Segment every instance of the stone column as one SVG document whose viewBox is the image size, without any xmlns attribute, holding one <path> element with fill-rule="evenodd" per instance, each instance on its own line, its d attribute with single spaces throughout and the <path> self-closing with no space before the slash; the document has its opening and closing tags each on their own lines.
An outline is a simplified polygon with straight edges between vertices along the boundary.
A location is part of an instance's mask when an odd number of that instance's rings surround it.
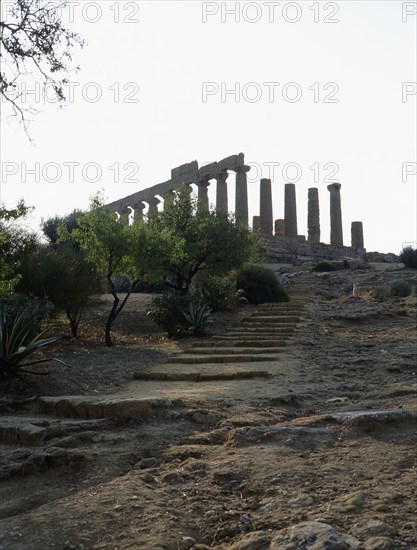
<svg viewBox="0 0 417 550">
<path fill-rule="evenodd" d="M 275 236 L 282 237 L 286 236 L 285 235 L 285 223 L 284 219 L 279 219 L 275 220 Z"/>
<path fill-rule="evenodd" d="M 260 229 L 262 234 L 268 235 L 272 235 L 273 229 L 272 197 L 271 180 L 265 178 L 260 180 Z"/>
<path fill-rule="evenodd" d="M 235 169 L 236 175 L 236 189 L 235 208 L 235 212 L 236 220 L 246 226 L 248 225 L 248 206 L 247 183 L 247 173 L 250 169 L 250 166 L 243 165 Z"/>
<path fill-rule="evenodd" d="M 147 201 L 149 205 L 149 208 L 148 215 L 152 212 L 157 212 L 158 210 L 158 206 L 161 201 L 156 197 L 152 197 Z"/>
<path fill-rule="evenodd" d="M 228 196 L 227 183 L 228 173 L 226 169 L 215 176 L 217 184 L 216 191 L 216 211 L 226 213 L 228 212 Z"/>
<path fill-rule="evenodd" d="M 210 185 L 208 179 L 202 179 L 204 180 L 200 180 L 197 184 L 198 188 L 198 208 L 201 209 L 208 210 L 209 208 L 208 191 L 208 186 Z"/>
<path fill-rule="evenodd" d="M 127 206 L 122 209 L 115 215 L 119 214 L 119 218 L 118 219 L 119 223 L 123 224 L 124 225 L 128 225 L 129 223 L 129 217 L 130 211 L 128 207 Z"/>
<path fill-rule="evenodd" d="M 254 231 L 259 232 L 261 228 L 260 223 L 260 216 L 255 215 L 253 218 L 252 227 Z"/>
<path fill-rule="evenodd" d="M 308 241 L 314 243 L 320 243 L 320 226 L 319 203 L 318 188 L 309 188 L 308 191 Z"/>
<path fill-rule="evenodd" d="M 284 219 L 285 217 L 285 237 L 296 238 L 298 233 L 297 226 L 296 194 L 295 185 L 296 184 L 288 183 L 285 186 Z"/>
<path fill-rule="evenodd" d="M 340 193 L 341 183 L 333 183 L 327 186 L 327 188 L 330 192 L 330 221 L 331 231 L 330 240 L 331 244 L 343 245 L 342 215 L 341 210 L 341 200 Z"/>
<path fill-rule="evenodd" d="M 353 248 L 362 249 L 364 248 L 364 246 L 363 225 L 361 221 L 355 221 L 351 223 L 351 245 Z"/>
<path fill-rule="evenodd" d="M 141 201 L 132 205 L 135 211 L 135 221 L 142 221 L 144 216 L 143 215 L 143 210 L 145 209 L 146 205 L 142 202 Z"/>
</svg>

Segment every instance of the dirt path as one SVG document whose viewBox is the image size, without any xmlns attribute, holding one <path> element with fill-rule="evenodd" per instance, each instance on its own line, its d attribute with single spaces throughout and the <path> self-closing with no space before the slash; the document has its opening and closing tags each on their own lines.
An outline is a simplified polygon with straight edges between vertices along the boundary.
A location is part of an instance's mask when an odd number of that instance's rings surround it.
<svg viewBox="0 0 417 550">
<path fill-rule="evenodd" d="M 21 550 L 42 549 L 231 549 L 235 550 L 336 549 L 392 550 L 417 548 L 417 492 L 416 473 L 417 455 L 416 298 L 378 302 L 347 299 L 346 281 L 337 274 L 326 281 L 307 277 L 292 287 L 293 310 L 260 312 L 249 320 L 191 348 L 174 343 L 165 357 L 143 362 L 138 378 L 109 395 L 47 399 L 3 417 L 2 514 L 0 548 Z M 132 375 L 135 361 L 126 353 Z M 262 346 L 247 345 L 261 340 Z"/>
</svg>

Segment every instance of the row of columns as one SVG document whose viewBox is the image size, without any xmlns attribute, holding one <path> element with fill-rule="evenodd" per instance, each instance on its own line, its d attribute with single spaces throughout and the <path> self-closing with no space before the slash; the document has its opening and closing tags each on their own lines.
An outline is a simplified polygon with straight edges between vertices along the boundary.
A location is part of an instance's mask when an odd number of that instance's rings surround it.
<svg viewBox="0 0 417 550">
<path fill-rule="evenodd" d="M 247 173 L 250 169 L 250 166 L 243 165 L 232 169 L 236 174 L 235 213 L 236 220 L 247 226 L 248 224 L 248 204 L 247 181 Z M 220 212 L 228 213 L 228 202 L 227 179 L 229 174 L 227 170 L 223 170 L 214 176 L 216 183 L 216 210 Z M 161 200 L 154 196 L 145 201 L 141 201 L 126 208 L 121 214 L 129 214 L 129 218 L 134 211 L 137 219 L 143 219 L 143 211 L 146 207 L 145 202 L 149 204 L 149 212 L 156 211 Z M 198 203 L 198 208 L 209 210 L 208 187 L 212 178 L 207 176 L 196 183 L 198 191 L 197 201 Z M 171 190 L 164 194 L 164 199 L 173 194 L 175 190 Z M 272 202 L 270 215 L 271 221 L 271 233 L 272 231 Z"/>
<path fill-rule="evenodd" d="M 272 235 L 274 229 L 275 235 L 291 238 L 298 238 L 296 195 L 295 184 L 289 183 L 285 184 L 284 211 L 284 220 L 276 220 L 274 225 L 272 203 L 272 189 L 271 180 L 265 178 L 260 180 L 260 215 L 254 217 L 253 227 L 266 235 Z M 343 245 L 342 215 L 341 210 L 340 183 L 331 183 L 327 188 L 330 193 L 330 244 Z M 247 226 L 248 220 L 247 172 L 250 170 L 250 166 L 242 165 L 232 169 L 236 174 L 235 219 Z M 308 241 L 314 243 L 320 243 L 320 216 L 318 188 L 309 188 L 308 193 Z M 218 212 L 228 212 L 228 199 L 227 186 L 228 170 L 223 170 L 214 176 L 216 183 L 216 208 Z M 208 188 L 211 177 L 207 176 L 197 182 L 198 192 L 198 208 L 209 209 Z M 351 236 L 353 248 L 364 248 L 364 243 L 362 222 L 352 222 Z M 143 218 L 144 202 L 140 202 L 130 207 L 129 219 L 135 213 L 139 218 Z M 157 211 L 160 201 L 159 197 L 151 197 L 146 201 L 149 205 L 149 212 Z M 175 190 L 170 190 L 164 195 L 164 199 L 173 194 Z"/>
<path fill-rule="evenodd" d="M 284 204 L 284 219 L 275 220 L 274 235 L 292 238 L 302 238 L 298 235 L 297 218 L 296 193 L 295 184 L 287 183 L 285 187 Z M 262 179 L 260 183 L 260 216 L 254 216 L 253 227 L 266 235 L 271 235 L 273 226 L 272 205 L 272 191 L 270 179 Z M 342 213 L 341 208 L 340 183 L 331 183 L 327 188 L 330 193 L 330 243 L 336 245 L 343 245 Z M 320 216 L 318 188 L 309 188 L 308 193 L 308 241 L 314 243 L 320 243 Z M 360 249 L 364 248 L 363 227 L 362 222 L 354 221 L 351 227 L 351 246 Z"/>
</svg>

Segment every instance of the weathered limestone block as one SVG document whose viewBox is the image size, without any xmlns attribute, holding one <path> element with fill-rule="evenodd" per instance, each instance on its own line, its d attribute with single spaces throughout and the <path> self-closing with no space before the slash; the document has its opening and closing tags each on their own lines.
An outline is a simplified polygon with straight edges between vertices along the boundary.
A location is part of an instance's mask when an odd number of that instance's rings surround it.
<svg viewBox="0 0 417 550">
<path fill-rule="evenodd" d="M 260 229 L 262 234 L 268 235 L 272 235 L 273 229 L 272 195 L 271 180 L 265 178 L 260 180 Z"/>
<path fill-rule="evenodd" d="M 132 207 L 134 208 L 135 212 L 135 218 L 134 216 L 135 221 L 139 221 L 143 220 L 144 215 L 143 212 L 146 207 L 145 203 L 141 201 L 138 202 L 133 204 Z"/>
<path fill-rule="evenodd" d="M 208 191 L 209 182 L 207 178 L 200 180 L 197 185 L 198 185 L 198 208 L 201 209 L 208 210 L 209 208 Z"/>
<path fill-rule="evenodd" d="M 159 198 L 155 197 L 152 197 L 147 200 L 147 201 L 149 205 L 149 213 L 158 211 L 158 208 L 157 208 L 160 203 L 161 202 Z"/>
<path fill-rule="evenodd" d="M 247 182 L 247 173 L 250 169 L 250 166 L 243 165 L 236 168 L 234 170 L 236 173 L 236 184 L 235 207 L 235 212 L 236 220 L 244 225 L 248 226 L 248 205 Z"/>
<path fill-rule="evenodd" d="M 380 297 L 390 297 L 391 291 L 389 284 L 385 283 L 377 284 L 367 283 L 355 283 L 353 286 L 353 296 L 358 297 L 371 297 L 375 298 Z"/>
<path fill-rule="evenodd" d="M 283 219 L 279 219 L 275 220 L 275 230 L 274 232 L 275 236 L 282 237 L 286 236 L 285 235 L 285 220 Z"/>
<path fill-rule="evenodd" d="M 181 177 L 182 176 L 191 172 L 194 173 L 198 170 L 198 162 L 196 161 L 191 161 L 193 162 L 183 164 L 178 167 L 172 169 L 171 172 L 171 178 Z"/>
<path fill-rule="evenodd" d="M 214 163 L 207 164 L 199 168 L 198 172 L 201 180 L 206 179 L 214 179 L 219 171 L 219 167 L 217 162 L 212 162 Z"/>
<path fill-rule="evenodd" d="M 308 242 L 319 243 L 320 241 L 320 222 L 319 203 L 318 188 L 309 188 L 308 191 Z"/>
<path fill-rule="evenodd" d="M 351 223 L 351 246 L 354 248 L 363 249 L 364 247 L 363 225 L 361 221 L 355 221 Z"/>
<path fill-rule="evenodd" d="M 296 198 L 296 193 L 295 184 L 287 183 L 285 186 L 284 216 L 285 222 L 285 237 L 292 238 L 297 238 L 298 231 L 297 230 L 297 221 Z"/>
<path fill-rule="evenodd" d="M 327 186 L 327 188 L 330 192 L 330 219 L 331 231 L 330 240 L 331 244 L 343 245 L 342 215 L 341 208 L 341 200 L 340 193 L 341 183 L 333 183 Z"/>
<path fill-rule="evenodd" d="M 223 212 L 228 213 L 228 195 L 227 182 L 228 174 L 227 170 L 223 170 L 216 174 L 215 178 L 217 183 L 216 192 L 216 208 L 217 212 Z"/>
</svg>

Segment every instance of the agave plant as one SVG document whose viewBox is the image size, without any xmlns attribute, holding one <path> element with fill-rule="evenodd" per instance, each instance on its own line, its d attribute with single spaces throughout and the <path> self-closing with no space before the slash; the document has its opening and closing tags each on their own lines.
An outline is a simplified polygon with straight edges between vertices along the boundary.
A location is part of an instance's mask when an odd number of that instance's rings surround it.
<svg viewBox="0 0 417 550">
<path fill-rule="evenodd" d="M 214 322 L 213 321 L 210 316 L 212 310 L 205 303 L 197 302 L 192 302 L 189 307 L 188 312 L 183 312 L 183 315 L 189 324 L 188 331 L 194 334 L 200 334 L 204 331 L 204 327 Z"/>
<path fill-rule="evenodd" d="M 12 313 L 6 311 L 5 305 L 0 305 L 0 371 L 1 375 L 9 377 L 16 375 L 19 372 L 34 374 L 48 374 L 48 372 L 25 371 L 24 367 L 46 362 L 52 360 L 51 358 L 38 359 L 24 363 L 21 362 L 38 349 L 51 345 L 59 339 L 59 337 L 41 338 L 43 332 L 38 334 L 33 337 L 32 333 L 36 315 L 36 311 L 29 314 L 25 311 Z M 63 361 L 56 359 L 55 360 L 65 365 Z"/>
</svg>

